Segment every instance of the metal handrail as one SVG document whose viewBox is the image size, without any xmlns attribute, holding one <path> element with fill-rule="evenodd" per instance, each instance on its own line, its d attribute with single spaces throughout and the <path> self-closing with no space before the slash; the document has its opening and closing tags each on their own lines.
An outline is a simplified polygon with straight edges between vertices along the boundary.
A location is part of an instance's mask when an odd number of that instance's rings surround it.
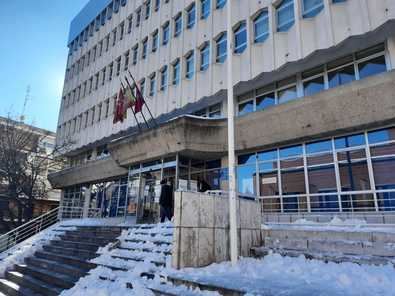
<svg viewBox="0 0 395 296">
<path fill-rule="evenodd" d="M 58 207 L 46 213 L 6 233 L 0 236 L 0 252 L 4 252 L 23 241 L 29 238 L 47 228 L 58 222 L 58 215 L 59 207 Z"/>
</svg>

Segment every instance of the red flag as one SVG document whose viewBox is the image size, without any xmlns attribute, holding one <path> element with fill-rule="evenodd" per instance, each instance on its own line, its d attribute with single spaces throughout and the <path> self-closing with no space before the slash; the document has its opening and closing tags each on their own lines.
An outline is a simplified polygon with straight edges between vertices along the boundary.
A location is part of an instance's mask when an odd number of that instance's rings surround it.
<svg viewBox="0 0 395 296">
<path fill-rule="evenodd" d="M 135 113 L 138 113 L 142 111 L 143 106 L 145 103 L 145 101 L 138 87 L 136 87 L 136 100 L 134 106 Z"/>
<path fill-rule="evenodd" d="M 114 112 L 114 118 L 113 122 L 114 124 L 118 122 L 123 122 L 124 118 L 124 98 L 122 89 L 121 89 L 118 96 L 116 106 Z"/>
</svg>

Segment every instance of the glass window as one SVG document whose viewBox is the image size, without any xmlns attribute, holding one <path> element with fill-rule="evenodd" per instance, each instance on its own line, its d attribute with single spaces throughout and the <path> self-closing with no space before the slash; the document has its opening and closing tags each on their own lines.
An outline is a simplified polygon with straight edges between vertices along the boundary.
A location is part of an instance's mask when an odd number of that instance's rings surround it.
<svg viewBox="0 0 395 296">
<path fill-rule="evenodd" d="M 338 3 L 345 2 L 348 0 L 332 0 L 333 3 Z"/>
<path fill-rule="evenodd" d="M 256 154 L 254 153 L 249 153 L 251 154 L 240 155 L 238 158 L 238 163 L 239 165 L 250 164 L 254 164 L 256 161 Z"/>
<path fill-rule="evenodd" d="M 289 168 L 287 169 L 282 169 L 281 172 L 282 187 L 283 195 L 295 195 L 304 194 L 306 193 L 305 182 L 304 169 L 302 168 Z"/>
<path fill-rule="evenodd" d="M 335 145 L 336 149 L 342 149 L 350 147 L 360 146 L 365 145 L 365 139 L 364 134 L 359 134 L 357 135 L 353 135 L 344 137 L 336 138 L 335 141 Z"/>
<path fill-rule="evenodd" d="M 239 166 L 237 168 L 237 180 L 238 185 L 237 187 L 239 192 L 244 194 L 251 195 L 255 195 L 256 193 L 255 187 L 256 181 L 256 167 L 254 163 L 253 165 Z"/>
<path fill-rule="evenodd" d="M 209 107 L 209 112 L 208 117 L 211 118 L 220 118 L 221 116 L 221 104 L 216 104 L 216 105 Z"/>
<path fill-rule="evenodd" d="M 166 89 L 167 85 L 167 66 L 165 66 L 161 71 L 161 84 L 160 88 L 163 92 Z"/>
<path fill-rule="evenodd" d="M 142 59 L 145 59 L 147 54 L 147 47 L 148 39 L 145 39 L 142 44 Z"/>
<path fill-rule="evenodd" d="M 151 2 L 149 1 L 148 0 L 145 4 L 145 19 L 148 19 L 150 15 L 151 6 Z"/>
<path fill-rule="evenodd" d="M 266 109 L 274 105 L 275 105 L 275 94 L 273 93 L 269 93 L 256 98 L 256 111 L 258 111 Z"/>
<path fill-rule="evenodd" d="M 175 17 L 174 22 L 174 36 L 176 37 L 180 35 L 182 30 L 182 14 L 180 13 Z"/>
<path fill-rule="evenodd" d="M 190 29 L 194 26 L 196 19 L 196 7 L 194 2 L 187 10 L 187 28 Z"/>
<path fill-rule="evenodd" d="M 389 129 L 385 129 L 369 132 L 368 135 L 369 144 L 373 144 L 391 141 L 395 140 L 395 128 L 391 128 Z"/>
<path fill-rule="evenodd" d="M 219 9 L 223 8 L 225 5 L 227 1 L 228 0 L 216 0 L 216 8 Z"/>
<path fill-rule="evenodd" d="M 136 12 L 136 27 L 139 27 L 140 26 L 141 18 L 141 8 L 139 8 Z"/>
<path fill-rule="evenodd" d="M 280 32 L 284 32 L 289 30 L 293 25 L 295 20 L 294 13 L 294 4 L 293 0 L 283 0 L 277 8 L 277 31 Z"/>
<path fill-rule="evenodd" d="M 246 23 L 244 22 L 242 22 L 239 26 L 234 32 L 235 43 L 235 47 L 234 52 L 238 54 L 241 54 L 247 47 L 247 36 Z"/>
<path fill-rule="evenodd" d="M 137 64 L 138 52 L 138 46 L 135 46 L 133 49 L 133 65 L 136 65 Z"/>
<path fill-rule="evenodd" d="M 177 85 L 179 83 L 180 79 L 180 62 L 178 59 L 173 65 L 173 77 L 172 81 L 173 85 Z"/>
<path fill-rule="evenodd" d="M 153 96 L 155 94 L 156 86 L 156 79 L 155 74 L 153 74 L 150 79 L 150 94 L 148 95 Z"/>
<path fill-rule="evenodd" d="M 268 161 L 277 160 L 277 150 L 270 150 L 272 151 L 267 151 L 258 153 L 258 161 Z"/>
<path fill-rule="evenodd" d="M 326 140 L 328 141 L 322 141 L 310 143 L 306 144 L 306 153 L 309 154 L 319 153 L 323 152 L 327 152 L 332 151 L 332 141 L 330 140 Z"/>
<path fill-rule="evenodd" d="M 313 167 L 308 168 L 309 189 L 311 194 L 320 193 L 324 193 L 337 192 L 336 178 L 335 173 L 335 169 L 334 165 L 327 165 L 323 166 Z M 336 198 L 337 201 L 337 195 Z"/>
<path fill-rule="evenodd" d="M 207 70 L 209 66 L 210 60 L 210 47 L 209 43 L 206 43 L 200 51 L 200 55 L 201 61 L 200 70 L 203 71 Z"/>
<path fill-rule="evenodd" d="M 297 98 L 297 93 L 296 86 L 291 86 L 291 87 L 278 91 L 278 100 L 279 104 L 280 104 L 293 100 Z"/>
<path fill-rule="evenodd" d="M 314 79 L 303 82 L 304 91 L 304 95 L 306 96 L 313 95 L 324 90 L 325 85 L 324 82 L 324 77 L 322 76 L 320 77 L 314 78 Z"/>
<path fill-rule="evenodd" d="M 319 13 L 324 7 L 324 5 L 323 0 L 303 0 L 302 4 L 303 6 L 303 17 L 307 18 L 309 17 L 313 17 Z"/>
<path fill-rule="evenodd" d="M 222 63 L 226 60 L 227 54 L 227 33 L 222 33 L 220 37 L 217 39 L 216 44 L 216 62 L 218 63 Z"/>
<path fill-rule="evenodd" d="M 155 11 L 158 11 L 160 7 L 160 0 L 155 0 L 154 4 L 155 2 L 155 9 L 154 7 Z"/>
<path fill-rule="evenodd" d="M 301 145 L 296 146 L 288 147 L 280 149 L 280 158 L 282 159 L 291 157 L 298 156 L 303 154 L 303 149 Z"/>
<path fill-rule="evenodd" d="M 385 59 L 384 55 L 379 57 L 375 58 L 374 59 L 359 63 L 358 66 L 359 73 L 360 79 L 362 79 L 369 76 L 381 73 L 387 71 Z"/>
<path fill-rule="evenodd" d="M 194 52 L 191 52 L 186 58 L 186 73 L 185 77 L 188 79 L 191 79 L 194 75 Z"/>
<path fill-rule="evenodd" d="M 238 113 L 239 115 L 243 115 L 249 113 L 254 112 L 254 104 L 253 100 L 250 100 L 245 102 L 239 103 L 238 108 Z"/>
<path fill-rule="evenodd" d="M 206 19 L 210 14 L 210 12 L 211 0 L 201 0 L 201 19 Z"/>
<path fill-rule="evenodd" d="M 170 35 L 170 31 L 169 24 L 168 22 L 163 26 L 162 31 L 162 45 L 166 45 L 169 41 Z"/>
<path fill-rule="evenodd" d="M 328 72 L 328 76 L 329 88 L 331 88 L 346 84 L 355 80 L 355 74 L 354 65 L 350 65 L 343 68 Z"/>
<path fill-rule="evenodd" d="M 263 10 L 254 20 L 254 42 L 257 43 L 263 42 L 268 38 L 269 34 L 269 19 L 268 12 L 267 10 Z"/>
<path fill-rule="evenodd" d="M 156 52 L 157 48 L 158 48 L 159 40 L 158 35 L 158 31 L 156 31 L 152 36 L 152 52 Z"/>
</svg>

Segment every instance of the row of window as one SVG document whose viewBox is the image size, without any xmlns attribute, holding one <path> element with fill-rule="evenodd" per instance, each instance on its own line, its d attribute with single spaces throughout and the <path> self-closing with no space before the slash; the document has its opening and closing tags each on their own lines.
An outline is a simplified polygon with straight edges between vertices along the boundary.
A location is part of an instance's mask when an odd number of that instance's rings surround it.
<svg viewBox="0 0 395 296">
<path fill-rule="evenodd" d="M 123 40 L 125 29 L 125 21 L 124 21 L 102 40 L 66 70 L 66 81 L 71 79 L 83 71 L 85 67 L 96 61 L 97 58 L 102 56 L 103 52 L 108 52 L 111 44 L 111 46 L 115 46 L 116 42 Z M 186 10 L 186 29 L 190 29 L 194 26 L 196 18 L 196 4 L 192 3 Z M 173 36 L 178 37 L 182 31 L 182 12 L 180 12 L 173 18 Z M 168 21 L 162 25 L 161 30 L 162 39 L 161 44 L 166 47 L 170 39 L 170 22 Z M 211 0 L 200 0 L 202 18 L 206 18 L 210 14 Z M 156 52 L 159 46 L 159 30 L 155 30 L 151 35 L 151 51 Z M 141 58 L 146 59 L 148 48 L 148 36 L 142 40 L 142 47 Z M 133 26 L 133 17 L 128 17 L 127 33 L 130 34 Z M 134 57 L 133 64 L 137 64 L 138 50 L 138 44 L 133 47 Z M 218 0 L 216 5 L 217 9 L 222 8 L 225 4 L 227 0 Z M 136 21 L 136 27 L 140 23 Z M 149 4 L 151 2 L 147 2 L 145 5 Z"/>
<path fill-rule="evenodd" d="M 324 90 L 332 88 L 349 83 L 355 80 L 359 80 L 369 76 L 387 71 L 387 66 L 385 54 L 385 48 L 383 44 L 378 45 L 320 66 L 262 88 L 255 91 L 252 99 L 250 93 L 240 97 L 238 105 L 238 114 L 243 115 L 251 112 L 263 110 L 275 105 L 280 104 L 305 96 L 313 95 Z"/>
<path fill-rule="evenodd" d="M 286 211 L 284 212 L 305 211 L 354 211 L 395 210 L 395 176 L 392 172 L 395 168 L 395 128 L 389 128 L 313 142 L 240 156 L 238 160 L 239 165 L 237 171 L 238 189 L 241 194 L 258 196 L 262 197 L 263 210 L 269 212 Z"/>
</svg>

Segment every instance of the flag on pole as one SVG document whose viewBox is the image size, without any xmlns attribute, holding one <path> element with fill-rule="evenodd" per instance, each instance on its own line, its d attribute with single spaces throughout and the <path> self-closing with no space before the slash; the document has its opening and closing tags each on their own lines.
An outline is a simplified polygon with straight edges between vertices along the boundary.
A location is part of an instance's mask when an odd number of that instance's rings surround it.
<svg viewBox="0 0 395 296">
<path fill-rule="evenodd" d="M 132 90 L 128 85 L 125 89 L 125 93 L 124 93 L 126 100 L 128 108 L 133 108 L 135 104 L 136 100 L 136 98 Z"/>
<path fill-rule="evenodd" d="M 136 85 L 136 98 L 134 106 L 135 113 L 143 112 L 142 111 L 142 109 L 145 103 L 145 101 L 138 87 Z"/>
<path fill-rule="evenodd" d="M 119 122 L 123 122 L 124 120 L 125 115 L 127 108 L 126 110 L 124 106 L 125 104 L 125 100 L 122 89 L 121 88 L 119 94 L 117 98 L 116 105 L 114 112 L 114 116 L 113 123 L 115 124 Z"/>
</svg>

